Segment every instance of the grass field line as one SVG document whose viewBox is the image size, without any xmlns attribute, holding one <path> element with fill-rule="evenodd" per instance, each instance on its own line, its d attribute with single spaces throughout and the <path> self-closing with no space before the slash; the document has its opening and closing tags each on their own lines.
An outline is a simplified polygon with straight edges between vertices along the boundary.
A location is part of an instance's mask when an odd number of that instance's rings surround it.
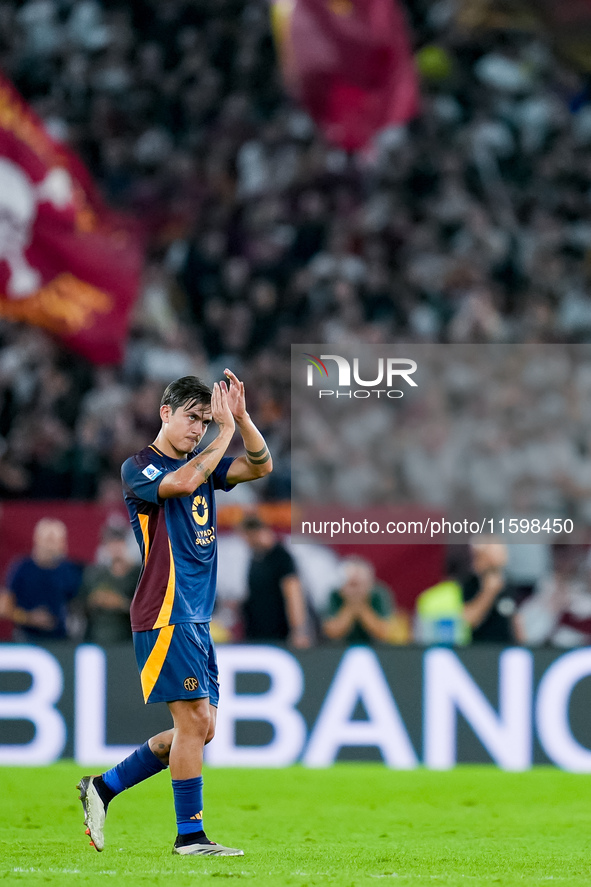
<svg viewBox="0 0 591 887">
<path fill-rule="evenodd" d="M 152 868 L 148 870 L 107 870 L 93 871 L 76 868 L 38 867 L 13 867 L 10 872 L 17 874 L 62 875 L 70 875 L 91 874 L 95 876 L 154 876 L 175 877 L 185 873 L 180 870 L 163 870 Z M 423 874 L 406 872 L 401 874 L 394 873 L 368 873 L 369 877 L 374 879 L 403 878 L 407 881 L 423 881 L 427 880 L 436 881 L 447 881 L 452 875 L 456 879 L 499 882 L 499 873 L 473 875 L 462 873 Z M 309 872 L 297 870 L 287 874 L 292 877 L 317 877 L 328 876 L 331 874 L 325 871 Z M 220 869 L 211 870 L 191 869 L 190 873 L 206 876 L 220 877 L 221 873 Z M 536 877 L 536 882 L 551 881 L 568 881 L 572 882 L 572 878 L 553 875 Z M 225 872 L 223 877 L 255 877 L 255 873 L 248 871 Z M 530 875 L 513 875 L 514 878 L 529 879 Z M 268 872 L 268 876 L 274 876 L 276 872 Z"/>
<path fill-rule="evenodd" d="M 110 876 L 129 876 L 133 875 L 148 876 L 154 875 L 171 876 L 177 876 L 184 873 L 182 869 L 172 870 L 163 870 L 152 868 L 148 870 L 101 870 L 97 871 L 77 868 L 39 867 L 20 867 L 13 867 L 10 871 L 16 874 L 25 874 L 30 873 L 44 875 L 54 874 L 65 875 L 76 875 L 85 874 L 95 876 L 105 875 Z M 238 871 L 236 872 L 224 872 L 224 877 L 255 877 L 255 872 Z M 201 875 L 210 875 L 219 877 L 221 870 L 203 870 L 191 869 L 187 871 L 193 874 L 197 872 Z M 310 876 L 308 873 L 294 872 L 293 875 L 303 875 Z M 324 873 L 314 873 L 319 875 Z"/>
<path fill-rule="evenodd" d="M 37 867 L 14 867 L 12 870 L 13 873 L 25 873 L 48 874 L 84 874 L 83 870 L 75 868 L 71 869 L 67 869 L 52 867 L 41 868 Z M 104 871 L 93 872 L 93 874 L 100 875 L 108 875 L 115 876 L 120 873 L 116 871 L 102 870 Z"/>
</svg>

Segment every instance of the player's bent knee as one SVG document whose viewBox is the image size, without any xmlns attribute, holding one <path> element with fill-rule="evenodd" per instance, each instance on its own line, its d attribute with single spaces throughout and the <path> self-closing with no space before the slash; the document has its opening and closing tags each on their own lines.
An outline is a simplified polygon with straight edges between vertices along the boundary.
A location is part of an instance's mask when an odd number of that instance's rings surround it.
<svg viewBox="0 0 591 887">
<path fill-rule="evenodd" d="M 206 698 L 195 700 L 180 700 L 173 703 L 169 703 L 169 707 L 172 713 L 176 730 L 183 733 L 187 732 L 193 734 L 197 733 L 205 738 L 208 734 L 210 726 L 210 717 L 208 701 Z"/>
</svg>

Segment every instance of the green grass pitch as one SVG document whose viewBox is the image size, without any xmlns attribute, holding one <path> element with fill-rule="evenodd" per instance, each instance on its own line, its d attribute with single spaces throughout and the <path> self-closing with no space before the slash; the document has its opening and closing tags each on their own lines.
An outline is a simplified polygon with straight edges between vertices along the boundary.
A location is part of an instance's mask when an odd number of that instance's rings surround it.
<svg viewBox="0 0 591 887">
<path fill-rule="evenodd" d="M 503 773 L 491 767 L 462 767 L 443 773 L 421 770 L 400 773 L 378 765 L 340 764 L 322 771 L 295 767 L 283 770 L 206 770 L 205 827 L 212 839 L 245 849 L 244 858 L 197 859 L 170 855 L 175 833 L 172 794 L 168 773 L 162 773 L 114 800 L 107 817 L 105 850 L 99 854 L 87 843 L 75 784 L 83 771 L 70 761 L 43 768 L 0 768 L 0 884 L 21 885 L 158 885 L 213 885 L 226 878 L 263 887 L 318 885 L 436 884 L 449 885 L 538 885 L 548 881 L 572 885 L 591 885 L 591 777 L 574 775 L 543 767 L 521 774 Z"/>
</svg>

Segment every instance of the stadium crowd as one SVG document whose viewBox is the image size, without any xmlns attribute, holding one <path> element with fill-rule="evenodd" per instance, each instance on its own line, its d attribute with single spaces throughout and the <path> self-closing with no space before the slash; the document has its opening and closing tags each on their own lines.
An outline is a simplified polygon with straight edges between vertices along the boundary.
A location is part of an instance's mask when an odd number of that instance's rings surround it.
<svg viewBox="0 0 591 887">
<path fill-rule="evenodd" d="M 585 79 L 554 55 L 544 38 L 523 29 L 468 31 L 458 25 L 459 0 L 410 0 L 407 4 L 422 89 L 422 111 L 411 124 L 383 132 L 370 152 L 354 156 L 326 145 L 281 88 L 271 37 L 266 0 L 134 0 L 125 4 L 114 0 L 10 0 L 0 3 L 0 66 L 44 120 L 50 132 L 78 152 L 111 204 L 140 218 L 147 232 L 148 256 L 125 359 L 121 367 L 96 367 L 68 352 L 38 329 L 0 321 L 0 497 L 120 501 L 119 467 L 125 458 L 158 432 L 154 420 L 161 391 L 169 379 L 193 372 L 213 381 L 229 365 L 245 380 L 250 408 L 274 455 L 275 472 L 256 487 L 257 498 L 284 499 L 290 495 L 289 347 L 291 343 L 565 343 L 590 341 L 591 323 L 587 260 L 591 243 L 591 105 Z M 425 424 L 423 463 L 401 457 L 404 495 L 424 481 L 434 446 L 444 445 L 449 417 L 442 415 Z M 572 491 L 587 486 L 589 451 L 584 436 L 562 464 L 559 481 L 577 513 L 586 515 L 584 499 Z M 496 453 L 485 440 L 469 488 L 497 497 Z M 384 473 L 370 446 L 357 452 L 356 483 L 383 484 Z M 535 494 L 543 495 L 547 478 L 537 475 Z M 552 408 L 566 409 L 560 390 Z M 539 452 L 536 464 L 547 463 L 548 452 Z M 350 492 L 349 477 L 338 482 Z"/>
<path fill-rule="evenodd" d="M 292 404 L 292 457 L 294 469 L 293 493 L 296 501 L 373 505 L 412 503 L 444 509 L 447 514 L 480 515 L 488 520 L 526 516 L 572 520 L 579 540 L 586 538 L 591 522 L 589 501 L 591 490 L 591 412 L 590 408 L 591 352 L 586 346 L 530 345 L 497 347 L 469 346 L 415 348 L 395 352 L 417 360 L 416 389 L 407 388 L 400 400 L 372 397 L 372 388 L 357 392 L 368 396 L 356 400 L 354 407 L 345 399 L 328 396 L 312 398 L 304 384 L 294 386 Z M 361 378 L 375 379 L 377 360 L 369 350 L 359 361 Z M 337 383 L 328 379 L 320 387 L 330 391 Z M 314 435 L 307 433 L 312 422 Z"/>
<path fill-rule="evenodd" d="M 288 100 L 281 88 L 264 0 L 98 2 L 94 0 L 32 0 L 0 3 L 0 64 L 56 135 L 78 151 L 111 203 L 140 217 L 148 231 L 149 253 L 125 363 L 114 369 L 89 367 L 33 329 L 0 323 L 0 491 L 4 497 L 108 498 L 115 495 L 120 462 L 154 431 L 152 416 L 159 391 L 170 378 L 194 371 L 214 380 L 228 364 L 245 378 L 252 411 L 271 442 L 277 468 L 259 495 L 279 499 L 289 494 L 288 345 L 293 342 L 530 342 L 587 341 L 591 328 L 585 257 L 591 240 L 589 212 L 591 117 L 584 80 L 556 58 L 541 37 L 519 30 L 468 32 L 457 25 L 458 2 L 408 2 L 423 93 L 421 115 L 409 125 L 383 132 L 370 155 L 349 156 L 322 143 L 305 114 Z"/>
<path fill-rule="evenodd" d="M 445 577 L 416 596 L 411 612 L 397 603 L 395 575 L 390 585 L 378 579 L 372 561 L 356 554 L 340 558 L 329 548 L 317 545 L 294 545 L 253 514 L 246 515 L 235 532 L 221 534 L 217 603 L 210 629 L 217 642 L 285 643 L 299 650 L 333 642 L 349 644 L 439 644 L 494 643 L 567 648 L 588 645 L 591 641 L 591 556 L 583 545 L 511 545 L 489 540 L 449 548 Z M 43 517 L 34 527 L 31 554 L 12 560 L 4 586 L 0 585 L 0 639 L 34 643 L 69 640 L 105 644 L 131 642 L 130 607 L 140 569 L 133 537 L 121 518 L 106 521 L 93 563 L 84 565 L 68 557 L 68 527 L 59 519 Z"/>
</svg>

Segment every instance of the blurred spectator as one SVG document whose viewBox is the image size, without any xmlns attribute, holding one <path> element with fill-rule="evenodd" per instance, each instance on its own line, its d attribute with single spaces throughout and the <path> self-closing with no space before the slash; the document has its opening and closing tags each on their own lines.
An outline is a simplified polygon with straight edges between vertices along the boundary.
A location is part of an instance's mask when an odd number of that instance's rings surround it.
<svg viewBox="0 0 591 887">
<path fill-rule="evenodd" d="M 252 553 L 242 533 L 233 533 L 221 533 L 218 539 L 218 573 L 215 618 L 215 626 L 218 630 L 218 638 L 242 640 L 242 604 L 247 593 L 247 579 Z M 292 542 L 290 536 L 282 536 L 281 541 L 295 563 L 295 571 L 300 580 L 308 608 L 308 614 L 312 637 L 318 634 L 319 619 L 317 614 L 324 611 L 328 597 L 338 580 L 340 559 L 329 546 L 324 545 Z"/>
<path fill-rule="evenodd" d="M 471 631 L 464 614 L 465 608 L 462 587 L 459 577 L 465 572 L 463 552 L 464 546 L 450 546 L 447 553 L 445 575 L 440 582 L 422 592 L 417 598 L 414 631 L 414 640 L 423 644 L 446 644 L 453 645 L 470 643 Z"/>
<path fill-rule="evenodd" d="M 309 603 L 316 622 L 318 618 L 318 614 L 324 612 L 330 593 L 340 579 L 340 559 L 337 555 L 329 546 L 311 543 L 293 542 L 290 535 L 283 539 L 285 546 L 294 559 L 297 569 L 306 597 Z"/>
<path fill-rule="evenodd" d="M 269 640 L 286 641 L 300 649 L 310 647 L 311 641 L 306 602 L 293 559 L 278 539 L 273 530 L 254 515 L 245 517 L 241 525 L 241 530 L 251 550 L 251 560 L 248 572 L 248 592 L 243 604 L 245 635 L 247 640 Z"/>
<path fill-rule="evenodd" d="M 517 606 L 513 590 L 506 582 L 505 571 L 508 555 L 506 546 L 500 543 L 487 541 L 488 542 L 472 542 L 471 547 L 472 574 L 465 579 L 462 586 L 464 605 L 463 614 L 466 622 L 472 630 L 472 642 L 511 643 L 516 640 L 515 617 Z"/>
<path fill-rule="evenodd" d="M 62 521 L 44 517 L 35 526 L 33 536 L 33 547 L 31 556 L 21 560 L 12 567 L 7 578 L 7 588 L 3 593 L 3 611 L 15 625 L 15 639 L 35 642 L 66 638 L 69 606 L 78 593 L 82 577 L 82 567 L 67 559 L 67 529 Z"/>
<path fill-rule="evenodd" d="M 524 600 L 531 595 L 536 585 L 542 578 L 550 573 L 552 568 L 551 544 L 543 542 L 533 543 L 508 545 L 508 560 L 506 570 L 507 580 L 516 590 L 520 598 Z"/>
<path fill-rule="evenodd" d="M 326 638 L 352 643 L 390 642 L 392 638 L 392 615 L 394 610 L 392 594 L 385 586 L 376 582 L 374 569 L 371 563 L 357 556 L 352 556 L 344 560 L 344 581 L 340 588 L 332 591 L 328 604 L 327 617 L 321 625 Z"/>
<path fill-rule="evenodd" d="M 84 613 L 86 620 L 85 641 L 98 644 L 107 644 L 131 641 L 130 606 L 136 587 L 140 569 L 130 556 L 127 543 L 127 533 L 125 529 L 114 526 L 107 526 L 103 532 L 102 545 L 103 563 L 88 566 L 85 570 L 77 604 Z"/>
<path fill-rule="evenodd" d="M 578 546 L 559 545 L 553 548 L 553 570 L 538 581 L 534 594 L 520 607 L 517 616 L 519 638 L 522 643 L 533 646 L 548 644 L 564 648 L 588 645 L 591 641 L 591 590 L 589 586 L 589 563 L 582 565 L 584 548 Z"/>
</svg>

